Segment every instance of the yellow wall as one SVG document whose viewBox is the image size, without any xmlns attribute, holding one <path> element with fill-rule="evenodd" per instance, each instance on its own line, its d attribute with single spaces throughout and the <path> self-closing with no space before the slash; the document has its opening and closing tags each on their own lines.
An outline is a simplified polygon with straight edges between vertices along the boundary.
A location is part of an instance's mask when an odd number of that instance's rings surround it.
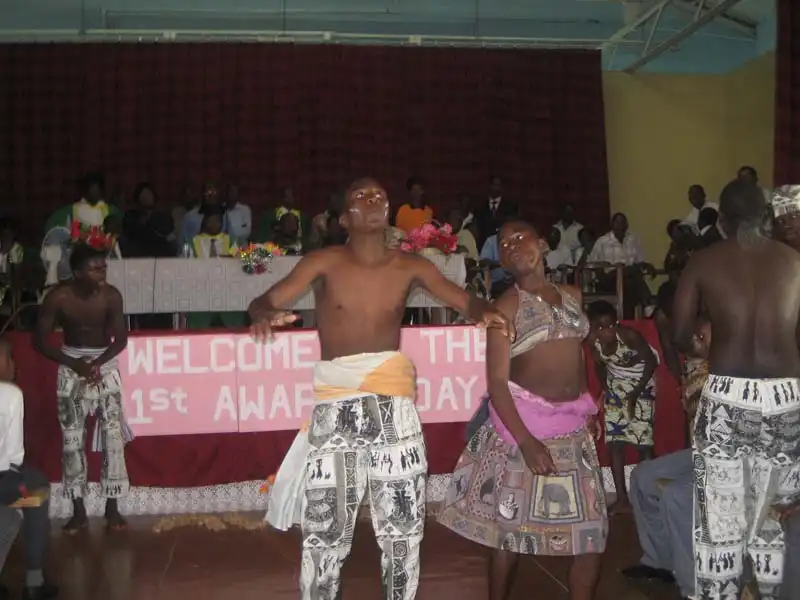
<svg viewBox="0 0 800 600">
<path fill-rule="evenodd" d="M 724 75 L 680 75 L 604 73 L 603 79 L 611 212 L 625 212 L 629 217 L 631 229 L 641 237 L 648 260 L 660 266 L 668 244 L 665 228 L 670 218 L 684 218 L 690 208 L 687 198 L 687 189 L 693 182 L 703 185 L 710 200 L 716 201 L 723 186 L 734 177 L 738 168 L 746 164 L 756 167 L 763 185 L 771 186 L 773 167 L 775 56 L 771 53 L 755 60 L 733 73 Z"/>
</svg>

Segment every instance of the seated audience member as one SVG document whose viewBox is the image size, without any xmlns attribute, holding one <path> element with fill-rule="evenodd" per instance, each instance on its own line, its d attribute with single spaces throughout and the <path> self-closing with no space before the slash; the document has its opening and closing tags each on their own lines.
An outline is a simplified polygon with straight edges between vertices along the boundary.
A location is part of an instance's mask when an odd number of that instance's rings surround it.
<svg viewBox="0 0 800 600">
<path fill-rule="evenodd" d="M 198 259 L 213 259 L 230 257 L 231 244 L 229 236 L 222 231 L 223 217 L 224 213 L 221 206 L 206 206 L 201 225 L 201 232 L 194 237 L 192 243 L 192 255 Z M 225 312 L 191 312 L 186 315 L 187 325 L 190 329 L 204 329 L 221 324 L 229 328 L 239 328 L 244 326 L 246 322 L 246 313 L 242 311 L 227 311 Z"/>
<path fill-rule="evenodd" d="M 291 187 L 283 186 L 278 191 L 279 198 L 275 209 L 265 211 L 260 222 L 258 239 L 261 241 L 272 241 L 279 221 L 285 214 L 289 213 L 293 214 L 298 223 L 298 236 L 302 238 L 304 229 L 303 224 L 303 214 L 297 206 L 296 198 Z"/>
<path fill-rule="evenodd" d="M 482 248 L 488 238 L 497 232 L 503 222 L 515 218 L 519 215 L 519 204 L 504 194 L 505 183 L 502 178 L 496 175 L 490 175 L 488 183 L 488 192 L 484 198 L 477 200 L 473 206 L 474 221 L 477 229 L 476 239 L 478 246 Z"/>
<path fill-rule="evenodd" d="M 332 210 L 328 215 L 324 231 L 323 247 L 342 245 L 346 244 L 348 237 L 348 231 L 341 226 L 339 215 Z"/>
<path fill-rule="evenodd" d="M 121 247 L 121 236 L 123 228 L 123 222 L 119 215 L 116 214 L 107 216 L 103 224 L 103 231 L 112 238 L 112 245 L 109 251 L 108 256 L 109 259 L 118 260 L 123 258 L 123 253 Z"/>
<path fill-rule="evenodd" d="M 737 179 L 749 183 L 757 185 L 761 191 L 767 203 L 771 202 L 772 192 L 768 189 L 760 184 L 758 174 L 755 168 L 751 166 L 741 166 L 737 173 Z"/>
<path fill-rule="evenodd" d="M 464 225 L 465 215 L 461 207 L 457 206 L 449 210 L 445 223 L 449 225 L 456 236 L 458 240 L 458 252 L 464 254 L 467 258 L 476 262 L 480 259 L 475 238 L 471 231 Z"/>
<path fill-rule="evenodd" d="M 560 232 L 560 245 L 565 248 L 561 250 L 570 253 L 570 259 L 569 264 L 574 265 L 577 259 L 577 252 L 581 247 L 581 243 L 579 239 L 579 234 L 584 226 L 575 220 L 575 209 L 573 203 L 564 203 L 561 208 L 560 220 L 554 226 Z"/>
<path fill-rule="evenodd" d="M 587 261 L 602 265 L 621 265 L 625 266 L 624 277 L 624 286 L 625 314 L 626 318 L 632 318 L 635 306 L 641 306 L 648 310 L 654 308 L 652 294 L 644 279 L 645 275 L 655 276 L 655 270 L 651 265 L 645 262 L 643 249 L 639 237 L 630 232 L 627 216 L 622 213 L 616 213 L 612 218 L 610 231 L 598 238 Z M 616 285 L 616 274 L 612 272 L 601 278 L 600 284 L 609 289 L 614 289 Z"/>
<path fill-rule="evenodd" d="M 695 244 L 696 248 L 701 249 L 724 239 L 724 237 L 720 229 L 717 225 L 718 219 L 718 210 L 711 208 L 704 208 L 700 213 L 698 220 L 698 224 L 699 232 Z"/>
<path fill-rule="evenodd" d="M 282 215 L 278 221 L 274 234 L 272 238 L 272 242 L 279 246 L 287 255 L 298 255 L 302 254 L 303 248 L 301 237 L 301 232 L 299 220 L 294 212 L 287 212 Z"/>
<path fill-rule="evenodd" d="M 596 235 L 592 229 L 585 227 L 578 232 L 578 238 L 581 245 L 575 252 L 575 262 L 576 266 L 585 266 L 596 242 Z"/>
<path fill-rule="evenodd" d="M 688 190 L 688 198 L 692 208 L 683 221 L 683 223 L 689 226 L 694 233 L 698 233 L 700 229 L 698 223 L 700 211 L 706 208 L 713 208 L 715 211 L 719 209 L 718 204 L 708 201 L 703 186 L 696 184 L 692 184 Z"/>
<path fill-rule="evenodd" d="M 496 233 L 486 239 L 480 253 L 480 263 L 481 267 L 490 269 L 491 288 L 490 293 L 491 297 L 495 299 L 500 297 L 513 283 L 513 276 L 500 265 L 500 256 L 498 238 L 498 234 Z"/>
<path fill-rule="evenodd" d="M 710 232 L 712 228 L 716 228 L 718 217 L 718 212 L 715 208 L 706 207 L 700 211 L 698 219 L 698 228 L 700 236 L 704 236 Z"/>
<path fill-rule="evenodd" d="M 192 208 L 200 204 L 197 199 L 200 195 L 195 186 L 186 182 L 182 187 L 178 197 L 176 205 L 171 209 L 170 214 L 172 221 L 172 230 L 174 233 L 174 239 L 170 240 L 177 244 L 181 242 L 180 235 L 183 230 L 183 222 L 185 217 Z"/>
<path fill-rule="evenodd" d="M 655 371 L 659 363 L 658 354 L 638 331 L 620 324 L 617 319 L 617 308 L 605 301 L 595 301 L 588 307 L 588 315 L 591 325 L 589 340 L 604 404 L 605 439 L 611 459 L 611 469 L 617 493 L 617 500 L 609 509 L 609 513 L 629 512 L 631 508 L 625 485 L 624 469 L 626 448 L 630 446 L 637 450 L 642 461 L 653 458 L 653 430 L 656 396 Z"/>
<path fill-rule="evenodd" d="M 622 571 L 625 577 L 632 580 L 647 580 L 667 582 L 676 582 L 683 597 L 689 598 L 694 592 L 693 515 L 693 502 L 694 478 L 692 450 L 686 449 L 640 463 L 633 469 L 630 479 L 630 498 L 640 544 L 643 553 L 639 563 Z"/>
<path fill-rule="evenodd" d="M 562 235 L 561 230 L 557 226 L 553 226 L 550 231 L 546 239 L 548 247 L 547 253 L 545 257 L 546 268 L 552 271 L 559 269 L 561 267 L 568 267 L 573 266 L 572 253 L 569 247 L 562 243 Z"/>
<path fill-rule="evenodd" d="M 202 232 L 202 223 L 205 215 L 211 212 L 220 212 L 221 232 L 225 232 L 225 227 L 224 214 L 218 189 L 215 183 L 207 182 L 202 187 L 200 203 L 191 208 L 183 217 L 182 228 L 179 237 L 179 243 L 182 248 L 186 244 L 192 244 L 195 236 Z"/>
<path fill-rule="evenodd" d="M 16 229 L 11 218 L 0 218 L 0 274 L 10 274 L 15 267 L 22 264 L 24 257 L 24 251 L 22 245 L 16 241 Z"/>
<path fill-rule="evenodd" d="M 105 219 L 111 214 L 120 212 L 118 208 L 109 204 L 104 201 L 105 189 L 105 176 L 99 172 L 92 172 L 83 177 L 79 184 L 81 196 L 80 200 L 57 211 L 48 220 L 45 227 L 45 234 L 55 227 L 62 227 L 70 229 L 74 220 L 87 227 L 101 227 Z"/>
<path fill-rule="evenodd" d="M 425 181 L 417 177 L 412 177 L 407 180 L 406 187 L 409 194 L 409 200 L 398 209 L 395 220 L 395 226 L 407 233 L 420 226 L 433 220 L 433 209 L 426 203 L 425 196 Z"/>
<path fill-rule="evenodd" d="M 206 259 L 213 258 L 226 257 L 230 256 L 230 239 L 228 235 L 223 232 L 223 212 L 221 207 L 208 207 L 203 215 L 201 226 L 201 231 L 193 239 L 192 243 L 193 257 L 198 258 Z"/>
<path fill-rule="evenodd" d="M 456 201 L 456 205 L 465 216 L 462 223 L 462 228 L 470 231 L 476 241 L 476 246 L 477 248 L 478 233 L 478 229 L 475 222 L 474 209 L 475 202 L 473 197 L 470 194 L 460 193 Z"/>
<path fill-rule="evenodd" d="M 670 280 L 677 280 L 680 273 L 685 267 L 691 255 L 695 243 L 693 234 L 691 228 L 676 219 L 669 221 L 667 228 L 667 233 L 671 240 L 669 248 L 664 260 L 664 269 Z"/>
<path fill-rule="evenodd" d="M 26 551 L 25 556 L 26 570 L 23 600 L 42 600 L 56 597 L 59 589 L 46 582 L 43 571 L 50 537 L 49 497 L 50 491 L 47 479 L 43 474 L 23 466 L 24 456 L 23 419 L 24 407 L 22 391 L 13 383 L 15 375 L 15 367 L 10 343 L 0 338 L 0 570 L 3 566 L 20 526 L 20 516 L 17 508 L 11 506 L 25 496 L 29 495 L 28 506 L 21 508 Z M 8 590 L 0 585 L 0 600 L 12 597 Z"/>
<path fill-rule="evenodd" d="M 338 225 L 338 220 L 339 216 L 342 212 L 344 201 L 344 195 L 341 191 L 330 196 L 326 209 L 323 212 L 318 214 L 312 219 L 307 238 L 307 245 L 309 249 L 314 249 L 326 245 L 328 225 L 331 221 L 330 217 L 335 215 Z"/>
<path fill-rule="evenodd" d="M 227 226 L 226 231 L 230 238 L 232 243 L 239 247 L 245 247 L 249 242 L 251 236 L 252 226 L 252 216 L 250 207 L 241 201 L 239 189 L 237 185 L 233 184 L 228 184 L 225 197 L 225 217 L 224 221 Z"/>
<path fill-rule="evenodd" d="M 147 182 L 142 182 L 136 185 L 132 198 L 134 207 L 126 212 L 122 225 L 122 236 L 120 242 L 122 254 L 127 258 L 131 257 L 164 258 L 173 257 L 178 253 L 174 241 L 174 219 L 170 214 L 160 208 L 158 198 L 153 187 Z"/>
<path fill-rule="evenodd" d="M 693 594 L 695 585 L 693 541 L 694 491 L 694 476 L 692 450 L 687 449 L 641 463 L 632 470 L 630 482 L 630 498 L 643 555 L 638 565 L 623 570 L 623 576 L 633 580 L 653 580 L 667 582 L 676 582 L 682 595 L 687 598 Z M 701 321 L 694 336 L 690 355 L 686 357 L 687 362 L 694 361 L 695 367 L 683 380 L 682 393 L 684 406 L 687 410 L 687 422 L 692 424 L 697 408 L 697 401 L 708 376 L 707 361 L 711 332 L 707 321 Z M 698 368 L 698 364 L 704 364 L 706 368 Z"/>
</svg>

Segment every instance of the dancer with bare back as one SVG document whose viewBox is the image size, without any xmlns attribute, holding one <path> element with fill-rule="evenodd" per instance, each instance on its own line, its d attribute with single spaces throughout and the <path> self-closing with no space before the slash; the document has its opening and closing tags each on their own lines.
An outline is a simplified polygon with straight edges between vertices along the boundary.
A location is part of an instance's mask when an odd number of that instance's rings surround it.
<svg viewBox="0 0 800 600">
<path fill-rule="evenodd" d="M 721 193 L 720 223 L 727 238 L 693 255 L 679 280 L 673 310 L 676 346 L 683 351 L 689 350 L 701 310 L 710 322 L 709 376 L 702 391 L 694 429 L 695 520 L 694 531 L 696 597 L 702 600 L 739 598 L 746 556 L 750 558 L 763 600 L 780 598 L 784 561 L 785 540 L 781 525 L 770 513 L 772 505 L 785 506 L 800 498 L 800 362 L 796 335 L 800 310 L 800 256 L 795 250 L 764 235 L 767 209 L 762 190 L 752 183 L 733 181 Z"/>
<path fill-rule="evenodd" d="M 86 419 L 91 413 L 98 416 L 93 446 L 104 453 L 101 477 L 102 494 L 107 498 L 105 513 L 108 528 L 114 530 L 125 529 L 126 523 L 118 509 L 118 499 L 128 491 L 129 485 L 124 452 L 124 445 L 133 438 L 123 416 L 121 384 L 117 358 L 127 345 L 127 326 L 123 312 L 123 301 L 120 292 L 106 282 L 106 252 L 81 244 L 73 249 L 69 260 L 74 278 L 57 286 L 46 295 L 40 311 L 34 339 L 35 347 L 43 356 L 59 364 L 57 391 L 59 419 L 63 434 L 63 484 L 65 494 L 73 500 L 74 514 L 65 527 L 66 533 L 74 533 L 89 526 L 84 500 L 87 490 Z M 59 348 L 50 344 L 48 338 L 58 325 L 63 331 L 63 345 Z"/>
<path fill-rule="evenodd" d="M 416 382 L 414 364 L 399 351 L 402 318 L 410 291 L 418 285 L 474 322 L 514 335 L 508 320 L 485 301 L 469 294 L 445 278 L 431 261 L 419 256 L 386 248 L 385 240 L 390 204 L 385 191 L 374 179 L 359 179 L 348 187 L 341 223 L 350 233 L 346 246 L 333 246 L 306 255 L 288 276 L 250 304 L 254 338 L 266 341 L 274 328 L 293 323 L 298 317 L 284 309 L 311 286 L 315 296 L 315 313 L 322 355 L 314 370 L 315 404 L 308 429 L 301 432 L 283 462 L 271 492 L 267 521 L 284 530 L 299 520 L 303 534 L 301 593 L 303 600 L 333 600 L 341 596 L 340 570 L 351 548 L 355 523 L 362 497 L 368 489 L 374 531 L 381 549 L 385 598 L 396 600 L 411 600 L 415 597 L 419 575 L 419 551 L 424 527 L 427 462 L 421 424 L 414 405 Z"/>
</svg>

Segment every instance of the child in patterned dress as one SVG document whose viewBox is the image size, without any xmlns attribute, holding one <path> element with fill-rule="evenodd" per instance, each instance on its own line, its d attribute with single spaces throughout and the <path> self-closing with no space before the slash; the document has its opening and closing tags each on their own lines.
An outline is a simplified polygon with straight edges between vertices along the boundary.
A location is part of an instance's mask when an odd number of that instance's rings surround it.
<svg viewBox="0 0 800 600">
<path fill-rule="evenodd" d="M 616 308 L 606 301 L 597 301 L 590 305 L 588 313 L 591 324 L 590 344 L 596 367 L 597 376 L 601 386 L 604 410 L 605 438 L 611 459 L 611 468 L 616 490 L 616 502 L 609 508 L 611 513 L 630 512 L 631 508 L 625 484 L 624 472 L 626 447 L 632 445 L 637 449 L 641 460 L 652 458 L 653 444 L 653 424 L 655 409 L 656 387 L 654 374 L 659 362 L 658 354 L 637 330 L 618 324 Z"/>
</svg>

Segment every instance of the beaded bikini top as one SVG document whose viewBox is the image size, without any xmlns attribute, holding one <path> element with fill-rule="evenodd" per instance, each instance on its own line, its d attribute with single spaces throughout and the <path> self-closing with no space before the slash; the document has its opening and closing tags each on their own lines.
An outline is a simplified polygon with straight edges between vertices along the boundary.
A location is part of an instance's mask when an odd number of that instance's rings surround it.
<svg viewBox="0 0 800 600">
<path fill-rule="evenodd" d="M 518 293 L 518 307 L 515 318 L 516 338 L 511 347 L 511 357 L 513 358 L 530 350 L 540 343 L 550 340 L 575 338 L 582 339 L 588 335 L 590 328 L 590 324 L 579 303 L 573 296 L 563 292 L 559 286 L 554 285 L 561 298 L 561 306 L 554 306 L 543 300 L 540 295 L 530 293 L 516 286 Z"/>
</svg>

